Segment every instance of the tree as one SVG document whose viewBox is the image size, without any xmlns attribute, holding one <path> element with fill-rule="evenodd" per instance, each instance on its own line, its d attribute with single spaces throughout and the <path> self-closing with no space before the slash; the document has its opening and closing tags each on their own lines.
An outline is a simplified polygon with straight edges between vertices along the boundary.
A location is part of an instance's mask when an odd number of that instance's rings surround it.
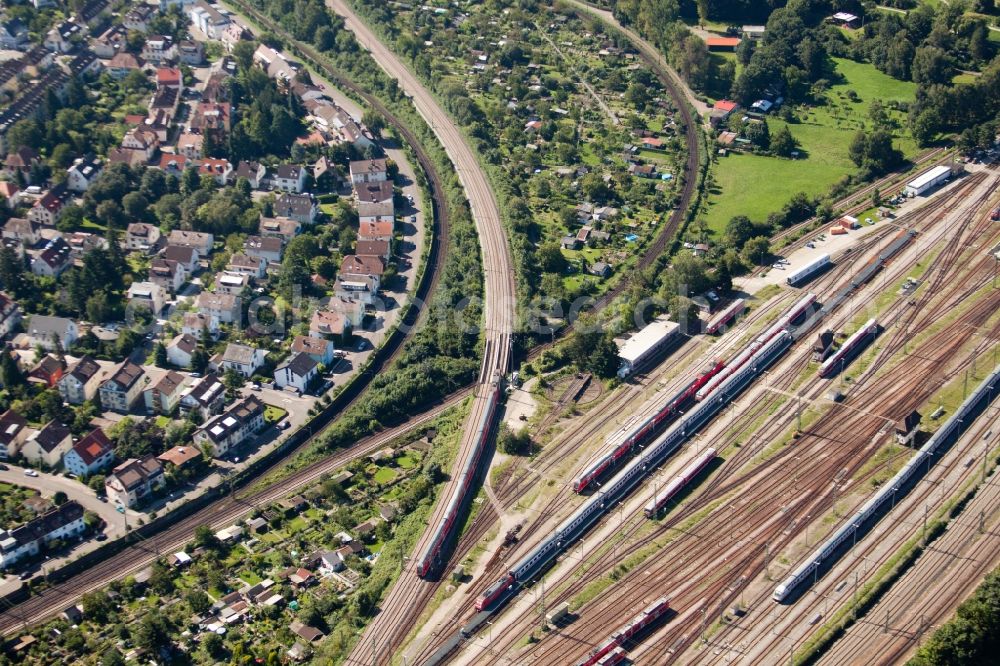
<svg viewBox="0 0 1000 666">
<path fill-rule="evenodd" d="M 787 125 L 781 125 L 771 137 L 770 142 L 770 148 L 775 154 L 784 157 L 790 157 L 796 147 L 796 143 Z"/>
<path fill-rule="evenodd" d="M 225 645 L 222 637 L 215 633 L 210 632 L 205 634 L 201 640 L 201 645 L 207 655 L 214 659 L 220 659 L 225 654 Z"/>
<path fill-rule="evenodd" d="M 725 230 L 724 239 L 726 244 L 736 249 L 741 249 L 744 245 L 756 232 L 755 226 L 747 216 L 740 215 L 734 217 L 728 222 Z"/>
<path fill-rule="evenodd" d="M 243 375 L 232 368 L 228 368 L 223 377 L 223 382 L 227 388 L 227 392 L 231 397 L 235 397 L 246 381 L 246 379 Z"/>
<path fill-rule="evenodd" d="M 162 615 L 158 609 L 153 609 L 143 617 L 138 626 L 135 633 L 136 644 L 154 654 L 158 654 L 159 650 L 170 644 L 170 625 L 167 619 Z"/>
<path fill-rule="evenodd" d="M 5 245 L 0 248 L 0 284 L 5 289 L 19 295 L 22 291 L 24 286 L 25 266 L 24 260 L 15 250 Z"/>
<path fill-rule="evenodd" d="M 13 124 L 8 131 L 6 136 L 8 151 L 12 152 L 26 146 L 31 148 L 35 148 L 43 144 L 43 137 L 41 127 L 35 120 L 27 119 L 20 120 Z"/>
<path fill-rule="evenodd" d="M 522 428 L 515 431 L 509 427 L 506 423 L 501 423 L 497 439 L 497 446 L 498 450 L 507 455 L 522 455 L 530 453 L 532 446 L 532 441 L 527 428 Z"/>
<path fill-rule="evenodd" d="M 196 372 L 200 373 L 204 373 L 208 366 L 209 360 L 209 355 L 200 347 L 192 353 L 191 362 L 191 369 Z"/>
<path fill-rule="evenodd" d="M 157 592 L 164 595 L 168 594 L 172 591 L 174 586 L 171 572 L 165 563 L 158 559 L 151 565 L 149 583 L 150 587 Z"/>
<path fill-rule="evenodd" d="M 125 666 L 126 662 L 117 648 L 111 645 L 101 656 L 101 666 Z"/>
<path fill-rule="evenodd" d="M 23 384 L 25 380 L 24 376 L 14 360 L 10 350 L 5 348 L 0 355 L 0 383 L 5 389 L 9 390 L 14 387 Z"/>
<path fill-rule="evenodd" d="M 924 46 L 917 49 L 913 60 L 911 76 L 914 82 L 923 86 L 929 86 L 935 84 L 947 84 L 951 82 L 952 65 L 948 56 L 942 49 L 931 46 Z"/>
<path fill-rule="evenodd" d="M 543 272 L 561 274 L 565 271 L 567 263 L 565 258 L 562 253 L 559 244 L 551 242 L 541 244 L 536 252 L 536 256 L 538 260 L 539 266 Z"/>
<path fill-rule="evenodd" d="M 375 136 L 380 136 L 386 125 L 385 118 L 378 112 L 371 110 L 366 110 L 362 116 L 362 124 L 366 126 Z"/>
<path fill-rule="evenodd" d="M 208 550 L 214 550 L 218 549 L 221 543 L 215 535 L 214 531 L 207 525 L 200 525 L 195 528 L 194 535 L 194 546 L 197 548 L 204 548 Z"/>
<path fill-rule="evenodd" d="M 158 341 L 154 347 L 155 365 L 162 368 L 167 368 L 169 364 L 167 355 L 167 351 L 164 345 Z"/>
<path fill-rule="evenodd" d="M 575 331 L 567 344 L 566 350 L 569 357 L 578 368 L 592 372 L 602 377 L 611 377 L 617 369 L 619 363 L 617 347 L 609 335 L 605 334 L 598 326 L 578 320 L 577 325 L 579 329 Z"/>
<path fill-rule="evenodd" d="M 849 147 L 849 155 L 854 163 L 860 167 L 865 175 L 869 177 L 884 174 L 901 163 L 903 158 L 902 153 L 893 146 L 891 134 L 882 128 L 867 133 L 860 130 L 856 133 Z"/>
<path fill-rule="evenodd" d="M 62 491 L 56 491 L 53 496 L 53 502 L 56 506 L 60 506 L 65 503 L 69 499 L 66 493 Z"/>
<path fill-rule="evenodd" d="M 768 238 L 761 236 L 757 236 L 748 240 L 743 249 L 743 256 L 748 263 L 759 265 L 765 265 L 771 254 L 770 245 Z"/>
<path fill-rule="evenodd" d="M 114 606 L 107 594 L 102 589 L 82 595 L 81 603 L 85 617 L 96 624 L 103 624 L 107 622 L 114 609 Z"/>
<path fill-rule="evenodd" d="M 211 608 L 212 602 L 208 595 L 202 589 L 192 589 L 186 593 L 185 599 L 193 612 L 200 614 L 207 612 Z"/>
</svg>

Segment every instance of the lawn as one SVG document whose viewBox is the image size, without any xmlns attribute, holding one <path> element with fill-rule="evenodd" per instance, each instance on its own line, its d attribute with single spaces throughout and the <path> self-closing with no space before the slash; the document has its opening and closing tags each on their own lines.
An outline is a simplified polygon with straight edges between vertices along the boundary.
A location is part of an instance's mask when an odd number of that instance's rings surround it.
<svg viewBox="0 0 1000 666">
<path fill-rule="evenodd" d="M 390 468 L 380 467 L 378 471 L 374 474 L 373 479 L 378 485 L 385 485 L 392 482 L 396 477 L 395 471 Z"/>
<path fill-rule="evenodd" d="M 884 102 L 911 100 L 916 92 L 914 84 L 893 79 L 875 69 L 872 65 L 834 58 L 837 70 L 845 81 L 830 87 L 827 95 L 828 103 L 824 106 L 796 108 L 797 121 L 787 125 L 806 158 L 794 160 L 745 154 L 734 154 L 720 159 L 714 172 L 716 187 L 709 199 L 706 221 L 709 229 L 721 232 L 733 216 L 743 214 L 756 221 L 763 221 L 769 213 L 777 211 L 796 193 L 801 192 L 814 196 L 828 192 L 833 185 L 856 168 L 849 158 L 848 149 L 855 132 L 868 122 L 867 113 L 872 100 L 879 99 Z M 917 153 L 917 145 L 908 135 L 899 136 L 895 142 L 908 158 Z M 772 134 L 785 123 L 776 117 L 769 117 L 768 122 Z M 891 112 L 890 116 L 899 123 L 905 122 L 902 113 Z M 857 101 L 850 100 L 850 90 L 857 95 Z"/>
<path fill-rule="evenodd" d="M 277 423 L 287 415 L 287 411 L 279 407 L 267 404 L 265 408 L 264 418 L 266 423 Z"/>
<path fill-rule="evenodd" d="M 410 469 L 414 468 L 418 464 L 418 460 L 414 457 L 407 455 L 403 455 L 396 459 L 396 464 L 402 469 Z"/>
</svg>

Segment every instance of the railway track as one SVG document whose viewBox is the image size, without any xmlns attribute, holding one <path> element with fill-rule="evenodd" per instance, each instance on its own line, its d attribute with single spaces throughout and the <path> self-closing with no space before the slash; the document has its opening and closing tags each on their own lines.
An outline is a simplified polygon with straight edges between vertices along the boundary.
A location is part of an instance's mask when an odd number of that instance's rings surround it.
<svg viewBox="0 0 1000 666">
<path fill-rule="evenodd" d="M 15 628 L 47 619 L 76 600 L 84 593 L 98 588 L 146 566 L 160 553 L 171 551 L 159 545 L 182 544 L 191 538 L 194 527 L 203 524 L 223 526 L 218 516 L 240 515 L 220 506 L 220 501 L 207 506 L 78 574 L 72 575 L 48 590 L 23 602 L 0 610 L 0 635 L 6 635 Z M 357 94 L 386 118 L 387 123 L 394 127 L 413 149 L 420 167 L 426 175 L 431 198 L 434 229 L 423 280 L 413 296 L 421 301 L 430 303 L 439 281 L 439 270 L 446 258 L 449 233 L 449 214 L 441 179 L 428 155 L 413 133 L 375 97 L 305 53 L 306 58 L 336 84 Z M 354 397 L 338 407 L 329 409 L 301 429 L 309 432 L 305 440 L 260 469 L 258 474 L 243 481 L 244 486 L 309 447 L 333 422 L 335 414 L 350 409 L 364 393 L 364 389 L 381 368 L 391 365 L 400 355 L 405 342 L 412 336 L 419 312 L 413 310 L 405 320 L 410 324 L 408 331 L 387 340 L 385 356 L 357 381 Z M 248 497 L 282 497 L 324 473 L 369 452 L 364 446 L 357 446 L 336 453 L 282 480 L 266 491 L 266 495 L 252 494 Z M 387 441 L 407 430 L 440 414 L 443 409 L 439 406 L 421 414 L 402 426 L 387 431 L 370 441 Z M 468 389 L 461 389 L 443 404 L 452 407 L 468 394 Z M 234 5 L 244 10 L 253 9 L 234 1 Z M 314 423 L 320 428 L 313 433 Z"/>
<path fill-rule="evenodd" d="M 552 601 L 552 603 L 558 603 L 559 600 L 565 598 L 565 596 L 560 596 L 560 597 Z M 603 621 L 607 621 L 607 617 L 602 617 L 598 622 L 598 624 Z M 623 557 L 627 556 L 627 550 L 626 553 L 618 557 L 619 561 Z M 502 654 L 505 651 L 501 645 L 500 650 Z M 518 632 L 512 632 L 516 635 Z M 831 477 L 827 476 L 826 478 L 828 479 Z M 592 572 L 595 568 L 591 568 Z M 658 661 L 654 663 L 659 663 Z"/>
</svg>

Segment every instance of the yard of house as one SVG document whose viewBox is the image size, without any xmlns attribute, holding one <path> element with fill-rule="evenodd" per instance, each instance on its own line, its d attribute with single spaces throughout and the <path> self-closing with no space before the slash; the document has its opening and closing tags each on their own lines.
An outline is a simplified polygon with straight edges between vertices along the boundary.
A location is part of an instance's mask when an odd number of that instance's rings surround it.
<svg viewBox="0 0 1000 666">
<path fill-rule="evenodd" d="M 871 124 L 867 114 L 873 100 L 879 99 L 884 103 L 913 100 L 916 84 L 896 80 L 880 72 L 871 65 L 835 58 L 837 72 L 844 80 L 828 88 L 826 105 L 795 108 L 796 121 L 787 125 L 799 145 L 803 158 L 789 159 L 748 154 L 733 154 L 720 158 L 714 170 L 715 187 L 708 199 L 708 208 L 705 218 L 709 229 L 720 233 L 733 216 L 746 215 L 755 220 L 763 220 L 769 213 L 779 210 L 796 193 L 803 192 L 811 196 L 822 195 L 841 179 L 856 169 L 849 156 L 849 146 L 856 131 Z M 896 145 L 908 158 L 918 153 L 916 144 L 905 129 L 904 113 L 886 110 L 896 125 Z M 767 117 L 771 134 L 786 123 L 776 117 Z"/>
</svg>

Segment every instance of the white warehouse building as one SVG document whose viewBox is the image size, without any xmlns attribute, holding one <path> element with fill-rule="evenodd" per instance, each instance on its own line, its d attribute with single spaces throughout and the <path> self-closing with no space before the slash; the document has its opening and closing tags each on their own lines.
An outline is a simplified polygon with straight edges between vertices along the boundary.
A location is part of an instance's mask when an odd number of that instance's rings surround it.
<svg viewBox="0 0 1000 666">
<path fill-rule="evenodd" d="M 940 185 L 949 180 L 951 176 L 951 167 L 947 165 L 939 165 L 922 174 L 907 184 L 904 189 L 904 194 L 909 197 L 919 196 Z"/>
<path fill-rule="evenodd" d="M 678 336 L 680 329 L 680 325 L 664 317 L 659 317 L 619 345 L 618 355 L 621 360 L 621 365 L 618 371 L 618 376 L 622 378 L 626 377 L 660 351 Z"/>
</svg>

